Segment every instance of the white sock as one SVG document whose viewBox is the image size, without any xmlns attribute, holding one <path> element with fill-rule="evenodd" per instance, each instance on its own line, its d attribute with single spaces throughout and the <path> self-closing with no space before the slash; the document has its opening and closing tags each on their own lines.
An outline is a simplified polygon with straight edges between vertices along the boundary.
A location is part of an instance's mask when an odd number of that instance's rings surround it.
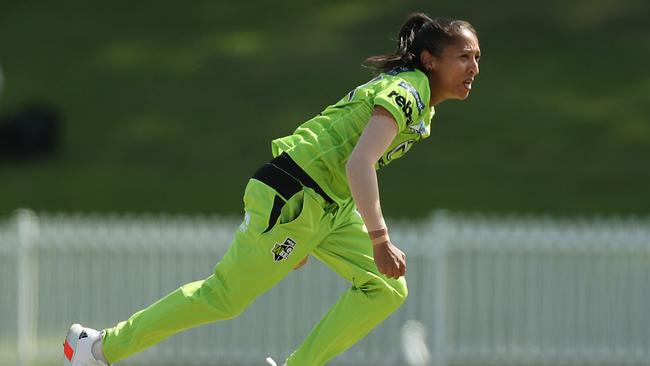
<svg viewBox="0 0 650 366">
<path fill-rule="evenodd" d="M 104 332 L 102 332 L 102 336 L 98 340 L 93 343 L 92 348 L 92 354 L 95 359 L 104 363 L 109 366 L 109 361 L 105 358 L 103 351 L 102 343 L 104 335 Z"/>
</svg>

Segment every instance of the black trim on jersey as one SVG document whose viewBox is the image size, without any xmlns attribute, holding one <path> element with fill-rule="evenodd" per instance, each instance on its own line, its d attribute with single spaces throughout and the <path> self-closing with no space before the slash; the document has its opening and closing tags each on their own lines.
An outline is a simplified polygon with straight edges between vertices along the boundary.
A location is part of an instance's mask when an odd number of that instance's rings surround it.
<svg viewBox="0 0 650 366">
<path fill-rule="evenodd" d="M 334 200 L 329 197 L 324 191 L 286 152 L 283 152 L 269 163 L 291 177 L 298 183 L 307 187 L 311 188 L 329 203 L 334 203 Z"/>
<path fill-rule="evenodd" d="M 275 195 L 274 201 L 269 218 L 269 223 L 267 229 L 262 233 L 265 233 L 271 230 L 275 225 L 281 213 L 281 211 L 286 202 L 278 195 Z"/>
<path fill-rule="evenodd" d="M 290 199 L 294 194 L 301 190 L 301 185 L 295 179 L 279 170 L 279 169 L 270 163 L 266 163 L 254 173 L 253 178 L 260 181 L 270 187 L 274 189 L 286 200 Z"/>
<path fill-rule="evenodd" d="M 264 232 L 271 230 L 278 218 L 285 203 L 294 195 L 302 190 L 304 186 L 311 188 L 330 204 L 335 203 L 310 176 L 296 163 L 291 158 L 287 153 L 282 153 L 268 163 L 265 164 L 254 173 L 253 178 L 261 182 L 274 189 L 279 194 L 276 194 L 269 219 L 269 226 Z"/>
</svg>

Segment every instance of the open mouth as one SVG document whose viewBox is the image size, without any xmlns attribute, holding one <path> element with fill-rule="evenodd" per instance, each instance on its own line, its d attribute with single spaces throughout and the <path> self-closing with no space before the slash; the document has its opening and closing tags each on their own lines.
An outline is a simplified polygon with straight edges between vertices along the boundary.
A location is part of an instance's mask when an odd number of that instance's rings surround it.
<svg viewBox="0 0 650 366">
<path fill-rule="evenodd" d="M 468 79 L 464 81 L 463 84 L 467 90 L 471 90 L 472 86 L 473 79 Z"/>
</svg>

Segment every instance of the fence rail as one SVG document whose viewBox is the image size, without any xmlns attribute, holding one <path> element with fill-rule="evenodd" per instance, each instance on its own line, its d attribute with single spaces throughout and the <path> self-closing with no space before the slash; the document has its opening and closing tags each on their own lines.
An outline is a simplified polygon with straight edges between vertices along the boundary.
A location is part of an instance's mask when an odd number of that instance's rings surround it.
<svg viewBox="0 0 650 366">
<path fill-rule="evenodd" d="M 432 358 L 420 365 L 650 365 L 650 221 L 646 218 L 599 218 L 563 220 L 544 217 L 491 217 L 438 214 L 415 222 L 394 222 L 391 237 L 409 253 L 409 297 L 403 307 L 353 349 L 333 361 L 334 365 L 405 365 L 417 348 L 408 342 L 403 348 L 399 333 L 410 318 L 423 323 Z M 20 210 L 10 221 L 0 223 L 0 365 L 60 365 L 60 341 L 71 320 L 99 327 L 109 327 L 183 284 L 206 277 L 227 248 L 239 223 L 234 218 L 169 216 L 40 215 Z M 259 365 L 267 354 L 281 359 L 289 354 L 348 285 L 315 259 L 301 270 L 293 273 L 257 301 L 238 319 L 192 329 L 130 359 L 123 365 Z"/>
</svg>

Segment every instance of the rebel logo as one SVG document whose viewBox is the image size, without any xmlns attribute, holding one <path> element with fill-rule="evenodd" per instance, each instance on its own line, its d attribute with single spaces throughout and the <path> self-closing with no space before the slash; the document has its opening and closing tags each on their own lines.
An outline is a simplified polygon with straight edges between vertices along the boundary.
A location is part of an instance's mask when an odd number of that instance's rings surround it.
<svg viewBox="0 0 650 366">
<path fill-rule="evenodd" d="M 397 105 L 401 108 L 406 118 L 406 125 L 410 125 L 412 122 L 412 117 L 413 111 L 412 102 L 406 100 L 406 98 L 395 91 L 391 91 L 388 96 L 390 98 L 392 97 Z"/>
</svg>

